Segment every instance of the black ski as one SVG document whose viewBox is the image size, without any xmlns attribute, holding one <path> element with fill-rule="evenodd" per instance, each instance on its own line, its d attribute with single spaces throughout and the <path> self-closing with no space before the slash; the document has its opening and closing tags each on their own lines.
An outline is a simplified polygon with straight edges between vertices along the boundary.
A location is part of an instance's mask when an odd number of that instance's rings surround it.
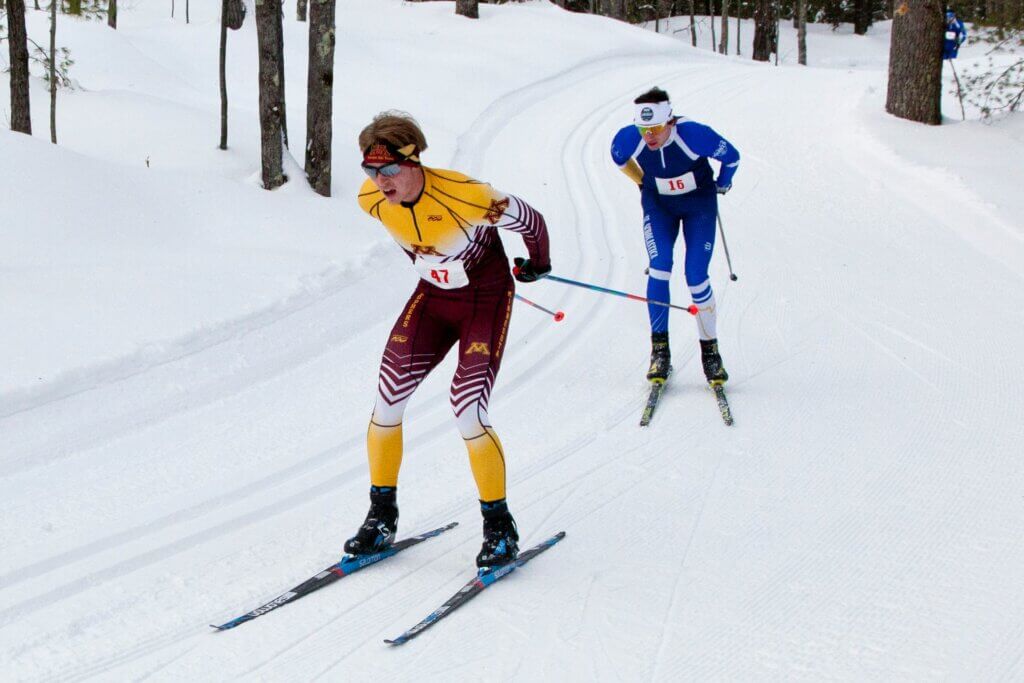
<svg viewBox="0 0 1024 683">
<path fill-rule="evenodd" d="M 375 564 L 426 540 L 437 536 L 457 526 L 457 521 L 422 534 L 395 542 L 388 548 L 377 553 L 359 556 L 345 555 L 340 561 L 267 603 L 245 614 L 223 624 L 211 626 L 219 631 L 231 629 L 256 618 L 318 590 L 368 566 Z"/>
<path fill-rule="evenodd" d="M 417 624 L 394 639 L 384 640 L 387 644 L 395 646 L 403 644 L 416 637 L 436 623 L 478 595 L 489 586 L 508 575 L 557 543 L 565 537 L 565 532 L 561 531 L 545 541 L 521 553 L 515 562 L 488 570 L 480 570 L 477 575 L 440 607 Z"/>
<path fill-rule="evenodd" d="M 716 383 L 711 385 L 716 397 L 721 416 L 725 424 L 729 426 L 733 424 L 733 419 L 730 406 L 725 393 L 724 385 L 721 383 Z"/>
</svg>

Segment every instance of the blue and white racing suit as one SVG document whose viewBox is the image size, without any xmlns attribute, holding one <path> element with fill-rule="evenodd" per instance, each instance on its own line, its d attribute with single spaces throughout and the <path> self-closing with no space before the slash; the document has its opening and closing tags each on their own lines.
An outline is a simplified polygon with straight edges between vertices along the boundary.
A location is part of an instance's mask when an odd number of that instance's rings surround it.
<svg viewBox="0 0 1024 683">
<path fill-rule="evenodd" d="M 708 273 L 708 269 L 714 245 L 717 214 L 717 188 L 728 189 L 738 167 L 740 156 L 736 148 L 710 127 L 694 121 L 679 119 L 665 145 L 654 151 L 649 149 L 635 125 L 624 127 L 614 137 L 611 148 L 612 159 L 627 175 L 640 184 L 644 235 L 649 259 L 647 298 L 670 303 L 669 283 L 673 264 L 673 250 L 681 222 L 685 246 L 685 275 L 692 299 L 699 309 L 697 320 L 701 340 L 717 338 L 715 300 Z M 648 304 L 652 334 L 668 331 L 668 307 Z M 716 182 L 708 158 L 714 158 L 723 164 Z"/>
</svg>

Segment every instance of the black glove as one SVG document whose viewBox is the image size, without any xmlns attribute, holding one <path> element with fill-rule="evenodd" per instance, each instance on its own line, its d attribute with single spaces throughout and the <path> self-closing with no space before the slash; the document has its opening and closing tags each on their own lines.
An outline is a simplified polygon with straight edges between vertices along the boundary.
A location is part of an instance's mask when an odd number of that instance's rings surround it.
<svg viewBox="0 0 1024 683">
<path fill-rule="evenodd" d="M 514 260 L 515 267 L 513 272 L 516 280 L 523 283 L 527 283 L 534 282 L 548 274 L 551 270 L 550 264 L 540 269 L 536 269 L 529 259 L 524 259 L 520 257 L 515 257 Z"/>
<path fill-rule="evenodd" d="M 731 184 L 724 186 L 716 186 L 716 190 L 718 194 L 723 195 L 729 192 L 732 186 Z"/>
</svg>

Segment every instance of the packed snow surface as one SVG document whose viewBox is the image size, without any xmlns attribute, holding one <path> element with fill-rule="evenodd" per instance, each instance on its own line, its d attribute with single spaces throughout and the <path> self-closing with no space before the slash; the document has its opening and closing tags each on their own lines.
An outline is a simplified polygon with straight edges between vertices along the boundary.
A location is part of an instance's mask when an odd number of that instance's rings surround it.
<svg viewBox="0 0 1024 683">
<path fill-rule="evenodd" d="M 454 16 L 452 3 L 339 2 L 333 198 L 316 197 L 301 181 L 307 27 L 285 7 L 290 183 L 272 194 L 260 189 L 255 27 L 229 34 L 230 150 L 219 151 L 216 3 L 192 3 L 190 25 L 165 2 L 122 1 L 118 30 L 61 16 L 57 42 L 71 48 L 76 89 L 59 93 L 57 147 L 48 143 L 47 86 L 33 78 L 33 138 L 0 131 L 0 540 L 0 673 L 5 680 L 449 680 L 1024 679 L 1024 471 L 1021 464 L 1024 325 L 1024 138 L 1020 118 L 961 122 L 953 94 L 945 96 L 946 126 L 923 127 L 884 115 L 888 24 L 876 25 L 866 38 L 813 26 L 810 67 L 798 67 L 788 47 L 779 67 L 690 47 L 687 37 L 561 11 L 547 2 L 482 6 L 479 22 Z M 632 97 L 656 83 L 672 93 L 677 112 L 711 125 L 737 145 L 744 159 L 721 213 L 738 280 L 730 283 L 720 244 L 712 272 L 735 425 L 725 428 L 701 376 L 695 331 L 688 315 L 671 319 L 675 373 L 651 428 L 636 426 L 646 393 L 647 321 L 644 306 L 547 281 L 519 287 L 522 294 L 568 314 L 558 325 L 532 308 L 517 307 L 490 414 L 507 452 L 510 502 L 526 546 L 564 529 L 566 540 L 412 643 L 395 650 L 382 645 L 436 607 L 468 579 L 480 540 L 476 493 L 448 402 L 451 358 L 424 383 L 407 412 L 400 532 L 403 536 L 459 520 L 450 533 L 231 632 L 212 633 L 208 625 L 245 613 L 335 561 L 366 510 L 365 432 L 381 349 L 416 276 L 396 246 L 357 208 L 359 129 L 382 108 L 412 111 L 428 131 L 427 164 L 464 171 L 527 199 L 547 217 L 557 274 L 642 293 L 646 262 L 636 190 L 608 160 L 609 139 L 630 120 Z M 47 16 L 29 10 L 29 33 L 44 44 Z M 672 285 L 677 302 L 688 303 L 679 266 Z M 518 237 L 505 238 L 511 256 L 526 253 Z"/>
</svg>

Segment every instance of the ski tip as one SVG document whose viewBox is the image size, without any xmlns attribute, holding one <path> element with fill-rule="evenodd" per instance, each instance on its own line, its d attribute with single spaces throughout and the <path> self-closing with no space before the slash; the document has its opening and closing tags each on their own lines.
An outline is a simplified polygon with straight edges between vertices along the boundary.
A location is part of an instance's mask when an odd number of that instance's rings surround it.
<svg viewBox="0 0 1024 683">
<path fill-rule="evenodd" d="M 402 644 L 406 641 L 400 638 L 392 640 L 393 639 L 386 639 L 382 642 L 390 646 L 396 646 Z"/>
</svg>

